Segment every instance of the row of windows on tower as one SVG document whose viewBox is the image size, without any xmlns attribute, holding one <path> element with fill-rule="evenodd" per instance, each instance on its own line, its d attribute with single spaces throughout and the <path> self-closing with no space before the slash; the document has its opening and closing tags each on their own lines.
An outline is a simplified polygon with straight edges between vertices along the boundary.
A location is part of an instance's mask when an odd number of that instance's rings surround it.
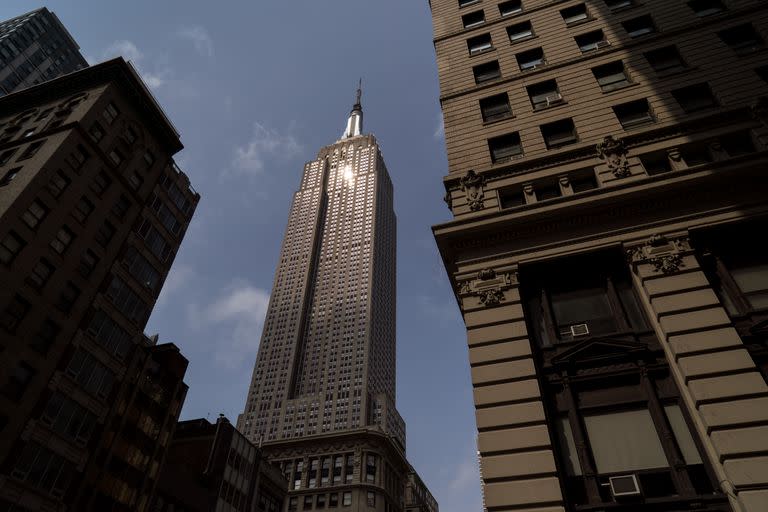
<svg viewBox="0 0 768 512">
<path fill-rule="evenodd" d="M 727 9 L 721 0 L 690 0 L 685 2 L 697 17 L 704 17 L 723 12 Z M 594 19 L 586 5 L 582 3 L 561 10 L 560 15 L 567 26 Z M 525 12 L 523 0 L 508 0 L 498 4 L 499 15 L 503 18 L 520 15 Z M 470 29 L 484 24 L 486 19 L 484 10 L 477 10 L 461 16 L 463 29 Z M 612 11 L 620 10 L 637 5 L 642 5 L 632 0 L 603 0 L 606 7 Z M 458 0 L 459 7 L 462 8 L 477 4 L 481 0 Z"/>
<path fill-rule="evenodd" d="M 751 24 L 747 23 L 717 32 L 721 41 L 740 54 L 750 53 L 764 47 L 764 40 Z M 545 56 L 543 48 L 538 47 L 515 54 L 516 61 L 520 71 L 529 71 L 541 68 L 548 63 Z M 481 84 L 502 78 L 502 74 L 498 59 L 473 66 L 473 75 L 476 84 Z M 584 54 L 610 45 L 602 30 L 597 30 L 575 37 L 575 41 Z M 672 46 L 651 51 L 644 54 L 653 69 L 658 72 L 665 72 L 671 69 L 675 60 L 679 60 L 679 54 L 668 54 L 664 50 Z M 469 51 L 471 55 L 483 53 L 493 48 L 490 34 L 484 34 L 467 40 Z M 529 22 L 514 26 L 518 32 L 510 34 L 510 38 L 517 37 L 532 38 L 532 30 Z M 649 16 L 641 18 L 650 20 Z"/>
</svg>

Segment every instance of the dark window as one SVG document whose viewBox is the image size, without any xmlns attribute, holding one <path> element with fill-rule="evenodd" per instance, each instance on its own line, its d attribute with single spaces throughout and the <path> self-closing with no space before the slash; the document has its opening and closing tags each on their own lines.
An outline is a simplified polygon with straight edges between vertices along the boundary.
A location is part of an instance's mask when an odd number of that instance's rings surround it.
<svg viewBox="0 0 768 512">
<path fill-rule="evenodd" d="M 304 497 L 303 510 L 311 510 L 313 505 L 314 500 L 312 495 L 305 495 Z"/>
<path fill-rule="evenodd" d="M 598 183 L 594 172 L 591 168 L 582 172 L 576 173 L 569 176 L 569 180 L 571 188 L 574 193 L 578 193 L 598 188 Z"/>
<path fill-rule="evenodd" d="M 329 497 L 329 507 L 338 507 L 338 493 L 331 493 Z"/>
<path fill-rule="evenodd" d="M 602 30 L 596 30 L 577 36 L 574 38 L 581 51 L 584 53 L 592 51 L 609 46 L 609 42 L 605 38 L 604 34 Z"/>
<path fill-rule="evenodd" d="M 136 141 L 138 137 L 138 136 L 136 132 L 133 128 L 129 127 L 125 130 L 124 135 L 124 137 L 126 141 L 127 141 L 129 145 L 133 145 Z"/>
<path fill-rule="evenodd" d="M 93 142 L 97 143 L 101 141 L 105 134 L 104 130 L 99 122 L 94 122 L 89 131 L 89 135 Z"/>
<path fill-rule="evenodd" d="M 99 261 L 99 259 L 90 249 L 86 249 L 82 254 L 77 268 L 80 275 L 86 278 L 90 276 L 97 265 Z"/>
<path fill-rule="evenodd" d="M 668 154 L 666 151 L 660 151 L 639 156 L 642 164 L 648 175 L 656 175 L 671 171 L 672 169 Z"/>
<path fill-rule="evenodd" d="M 376 505 L 376 493 L 372 491 L 367 491 L 367 506 L 370 507 L 375 507 Z"/>
<path fill-rule="evenodd" d="M 499 10 L 502 17 L 509 16 L 522 12 L 523 8 L 521 0 L 510 0 L 499 4 Z"/>
<path fill-rule="evenodd" d="M 102 114 L 107 124 L 111 125 L 119 115 L 119 111 L 114 104 L 110 102 L 106 107 Z"/>
<path fill-rule="evenodd" d="M 516 55 L 516 60 L 521 71 L 532 70 L 538 68 L 546 63 L 542 48 L 535 48 Z"/>
<path fill-rule="evenodd" d="M 504 93 L 481 99 L 479 103 L 482 115 L 483 121 L 488 122 L 511 117 L 512 114 L 507 93 Z"/>
<path fill-rule="evenodd" d="M 7 331 L 12 333 L 15 332 L 19 325 L 27 315 L 31 307 L 30 303 L 20 295 L 15 295 L 12 301 L 4 309 L 0 318 L 0 327 Z"/>
<path fill-rule="evenodd" d="M 153 291 L 156 290 L 160 283 L 160 274 L 145 257 L 140 254 L 134 246 L 128 246 L 124 260 L 130 274 L 142 285 Z"/>
<path fill-rule="evenodd" d="M 738 53 L 749 53 L 757 50 L 763 47 L 764 43 L 762 39 L 751 24 L 743 24 L 718 32 L 718 35 L 722 41 Z"/>
<path fill-rule="evenodd" d="M 768 66 L 761 66 L 763 67 L 756 68 L 755 71 L 760 78 L 765 82 L 768 83 Z"/>
<path fill-rule="evenodd" d="M 622 61 L 617 61 L 596 67 L 592 69 L 594 75 L 603 92 L 610 92 L 630 85 L 630 81 L 626 70 Z"/>
<path fill-rule="evenodd" d="M 55 341 L 60 331 L 60 326 L 49 318 L 47 317 L 31 340 L 30 348 L 42 354 L 46 354 Z"/>
<path fill-rule="evenodd" d="M 531 23 L 527 21 L 507 27 L 507 33 L 509 38 L 512 43 L 533 37 L 534 33 L 533 32 Z"/>
<path fill-rule="evenodd" d="M 605 3 L 609 9 L 614 10 L 622 9 L 623 8 L 630 7 L 634 5 L 634 0 L 605 0 Z"/>
<path fill-rule="evenodd" d="M 353 481 L 354 465 L 353 455 L 345 455 L 345 469 L 344 467 L 345 474 L 345 482 L 350 483 Z"/>
<path fill-rule="evenodd" d="M 11 230 L 0 242 L 0 263 L 8 265 L 12 262 L 24 247 L 26 245 L 26 241 L 15 232 Z"/>
<path fill-rule="evenodd" d="M 8 170 L 3 176 L 0 180 L 0 186 L 5 186 L 12 182 L 18 175 L 21 171 L 22 167 L 16 167 Z"/>
<path fill-rule="evenodd" d="M 726 9 L 720 0 L 691 0 L 687 2 L 689 7 L 692 9 L 697 16 L 702 17 L 708 16 L 725 11 Z"/>
<path fill-rule="evenodd" d="M 69 313 L 82 292 L 78 287 L 71 282 L 67 282 L 64 287 L 59 296 L 56 305 L 58 309 L 65 313 Z"/>
<path fill-rule="evenodd" d="M 548 149 L 554 149 L 566 145 L 576 143 L 578 139 L 574 123 L 571 119 L 564 119 L 558 121 L 546 124 L 541 126 L 541 131 Z"/>
<path fill-rule="evenodd" d="M 503 189 L 499 191 L 499 197 L 500 205 L 502 209 L 517 207 L 525 205 L 525 201 L 522 190 L 519 188 L 510 188 L 508 189 Z"/>
<path fill-rule="evenodd" d="M 53 174 L 47 186 L 49 191 L 54 197 L 58 198 L 69 185 L 71 182 L 69 178 L 61 170 L 57 170 L 55 174 Z"/>
<path fill-rule="evenodd" d="M 462 21 L 464 28 L 469 28 L 477 26 L 483 24 L 485 20 L 484 17 L 484 11 L 480 10 L 462 16 Z"/>
<path fill-rule="evenodd" d="M 174 235 L 178 235 L 182 228 L 182 224 L 173 213 L 166 205 L 160 197 L 155 194 L 151 206 L 157 215 L 158 218 L 166 229 L 166 230 Z"/>
<path fill-rule="evenodd" d="M 114 383 L 115 377 L 113 373 L 105 366 L 96 360 L 92 355 L 81 349 L 77 349 L 70 360 L 65 372 L 68 375 L 72 378 L 87 392 L 101 397 L 106 397 L 110 392 Z"/>
<path fill-rule="evenodd" d="M 492 163 L 498 163 L 508 161 L 512 158 L 522 154 L 522 148 L 519 134 L 517 132 L 508 134 L 493 138 L 488 140 L 489 149 L 491 154 Z"/>
<path fill-rule="evenodd" d="M 324 494 L 320 494 L 316 496 L 316 508 L 321 509 L 325 508 L 326 504 L 326 495 Z"/>
<path fill-rule="evenodd" d="M 351 492 L 343 492 L 342 497 L 342 505 L 346 507 L 351 506 L 352 502 L 352 496 Z"/>
<path fill-rule="evenodd" d="M 93 203 L 86 197 L 83 195 L 75 206 L 74 210 L 72 211 L 72 215 L 79 223 L 84 224 L 89 216 L 94 211 L 95 207 Z"/>
<path fill-rule="evenodd" d="M 44 144 L 46 140 L 42 140 L 31 143 L 17 159 L 17 161 L 21 161 L 30 158 L 36 154 Z"/>
<path fill-rule="evenodd" d="M 29 285 L 38 290 L 44 287 L 44 286 L 48 281 L 55 270 L 55 268 L 46 258 L 41 258 L 32 270 L 25 280 Z"/>
<path fill-rule="evenodd" d="M 377 457 L 369 453 L 366 457 L 366 470 L 365 481 L 369 483 L 375 483 L 376 478 L 377 466 Z"/>
<path fill-rule="evenodd" d="M 666 72 L 684 69 L 686 66 L 676 47 L 674 45 L 656 49 L 645 53 L 644 55 L 655 72 Z"/>
<path fill-rule="evenodd" d="M 733 157 L 751 153 L 755 151 L 755 147 L 750 131 L 744 131 L 721 136 L 719 139 L 721 146 L 729 156 Z"/>
<path fill-rule="evenodd" d="M 130 187 L 134 190 L 139 190 L 139 189 L 142 185 L 144 181 L 136 172 L 133 172 L 129 178 L 128 181 Z"/>
<path fill-rule="evenodd" d="M 106 295 L 110 298 L 115 306 L 125 317 L 138 323 L 144 322 L 148 315 L 149 307 L 128 285 L 124 280 L 117 276 L 113 276 L 112 280 L 106 291 Z"/>
<path fill-rule="evenodd" d="M 0 153 L 0 166 L 4 165 L 10 161 L 12 157 L 18 150 L 18 148 L 13 148 Z"/>
<path fill-rule="evenodd" d="M 298 497 L 290 497 L 288 503 L 288 511 L 290 512 L 297 511 L 298 509 Z"/>
<path fill-rule="evenodd" d="M 567 25 L 570 25 L 589 19 L 589 14 L 586 5 L 582 3 L 583 4 L 578 4 L 560 11 L 561 16 Z"/>
<path fill-rule="evenodd" d="M 70 154 L 68 161 L 69 164 L 75 172 L 79 174 L 80 171 L 90 157 L 90 154 L 82 145 L 78 144 L 75 151 Z"/>
<path fill-rule="evenodd" d="M 122 153 L 117 149 L 113 149 L 108 155 L 111 161 L 117 166 L 118 166 L 124 161 L 124 157 Z"/>
<path fill-rule="evenodd" d="M 687 166 L 693 166 L 700 165 L 712 162 L 713 158 L 708 147 L 708 144 L 704 143 L 695 143 L 683 146 L 680 151 L 683 159 Z"/>
<path fill-rule="evenodd" d="M 18 401 L 22 398 L 25 392 L 37 372 L 29 365 L 22 361 L 13 369 L 8 377 L 8 379 L 2 389 L 2 393 L 11 400 Z"/>
<path fill-rule="evenodd" d="M 493 48 L 490 34 L 484 34 L 468 39 L 467 43 L 470 55 L 481 53 L 485 51 Z"/>
<path fill-rule="evenodd" d="M 650 107 L 646 99 L 642 99 L 619 105 L 612 107 L 619 121 L 625 129 L 654 122 L 654 118 L 650 110 Z"/>
<path fill-rule="evenodd" d="M 48 214 L 49 210 L 45 204 L 37 198 L 22 215 L 21 217 L 23 221 L 30 229 L 35 230 Z"/>
<path fill-rule="evenodd" d="M 473 67 L 473 72 L 476 84 L 480 84 L 486 82 L 497 79 L 501 77 L 501 73 L 498 61 L 492 61 Z"/>
<path fill-rule="evenodd" d="M 11 472 L 12 476 L 56 497 L 62 497 L 68 488 L 75 470 L 74 466 L 62 457 L 35 442 L 29 442 L 24 448 Z"/>
<path fill-rule="evenodd" d="M 716 107 L 717 103 L 708 84 L 702 83 L 671 91 L 673 96 L 681 107 L 686 113 L 690 113 L 711 108 Z"/>
<path fill-rule="evenodd" d="M 82 446 L 89 440 L 93 432 L 97 419 L 95 415 L 72 399 L 57 391 L 50 398 L 40 418 L 43 424 L 49 426 L 52 430 Z"/>
<path fill-rule="evenodd" d="M 649 15 L 645 15 L 640 17 L 625 21 L 622 25 L 630 37 L 634 38 L 656 32 L 656 29 L 652 17 Z"/>
<path fill-rule="evenodd" d="M 115 227 L 110 222 L 105 220 L 98 230 L 94 238 L 96 242 L 104 248 L 107 247 L 114 236 L 116 231 Z"/>
<path fill-rule="evenodd" d="M 111 211 L 116 217 L 120 219 L 124 219 L 126 215 L 132 204 L 129 199 L 125 196 L 121 194 L 118 200 L 114 205 Z"/>
<path fill-rule="evenodd" d="M 146 151 L 143 156 L 143 158 L 147 166 L 147 168 L 149 168 L 153 166 L 155 162 L 155 157 L 151 151 Z"/>
<path fill-rule="evenodd" d="M 103 171 L 99 171 L 90 184 L 90 187 L 98 197 L 101 197 L 107 189 L 108 189 L 112 182 L 111 178 Z"/>
<path fill-rule="evenodd" d="M 50 246 L 53 250 L 59 254 L 63 254 L 67 249 L 74 239 L 74 235 L 72 231 L 66 226 L 62 226 L 57 233 L 54 239 L 50 242 Z"/>
<path fill-rule="evenodd" d="M 561 197 L 562 193 L 560 188 L 557 182 L 553 181 L 546 181 L 542 182 L 535 183 L 534 189 L 537 201 L 544 201 L 556 198 Z"/>
</svg>

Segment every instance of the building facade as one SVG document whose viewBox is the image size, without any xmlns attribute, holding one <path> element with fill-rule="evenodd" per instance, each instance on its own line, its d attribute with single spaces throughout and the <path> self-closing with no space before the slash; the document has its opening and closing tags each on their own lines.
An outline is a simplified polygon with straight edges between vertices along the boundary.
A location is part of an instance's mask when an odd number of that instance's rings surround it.
<svg viewBox="0 0 768 512">
<path fill-rule="evenodd" d="M 637 510 L 768 511 L 768 401 L 766 342 L 768 260 L 754 248 L 767 226 L 766 176 L 768 112 L 768 6 L 758 0 L 690 0 L 431 0 L 431 7 L 449 168 L 444 183 L 452 220 L 432 228 L 467 329 L 485 506 L 488 511 Z"/>
<path fill-rule="evenodd" d="M 0 510 L 143 510 L 151 494 L 164 453 L 186 393 L 183 377 L 188 363 L 172 344 L 158 345 L 142 333 L 199 198 L 171 157 L 182 148 L 178 134 L 132 68 L 119 58 L 0 98 L 0 335 Z"/>
<path fill-rule="evenodd" d="M 160 476 L 157 490 L 150 508 L 152 512 L 180 511 L 201 512 L 279 512 L 283 509 L 288 485 L 279 470 L 262 457 L 261 450 L 245 438 L 223 415 L 214 425 L 204 418 L 179 422 L 175 430 Z"/>
<path fill-rule="evenodd" d="M 262 442 L 267 457 L 282 468 L 289 483 L 288 511 L 342 507 L 353 510 L 402 511 L 409 466 L 405 457 L 405 425 L 395 406 L 395 294 L 396 220 L 393 208 L 393 187 L 374 135 L 363 134 L 363 115 L 359 93 L 340 141 L 320 149 L 317 158 L 305 165 L 300 189 L 294 195 L 246 406 L 238 421 L 238 428 L 254 443 Z"/>
<path fill-rule="evenodd" d="M 5 95 L 65 74 L 73 72 L 88 66 L 76 42 L 55 14 L 46 8 L 42 8 L 17 17 L 0 22 L 0 96 Z"/>
</svg>

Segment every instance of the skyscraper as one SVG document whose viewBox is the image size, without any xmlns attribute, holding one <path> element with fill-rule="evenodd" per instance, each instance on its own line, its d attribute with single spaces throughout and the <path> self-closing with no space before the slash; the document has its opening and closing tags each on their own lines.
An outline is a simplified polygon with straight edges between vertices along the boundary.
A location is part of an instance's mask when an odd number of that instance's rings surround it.
<svg viewBox="0 0 768 512">
<path fill-rule="evenodd" d="M 79 51 L 79 46 L 55 14 L 44 7 L 17 17 L 0 22 L 0 96 L 49 80 L 53 78 L 89 66 Z"/>
<path fill-rule="evenodd" d="M 431 5 L 449 168 L 443 183 L 453 219 L 432 228 L 466 325 L 486 509 L 555 512 L 567 510 L 756 512 L 768 510 L 768 257 L 757 246 L 768 227 L 765 168 L 768 145 L 768 6 L 761 0 L 431 0 Z"/>
<path fill-rule="evenodd" d="M 328 506 L 352 506 L 354 510 L 402 510 L 407 476 L 411 469 L 405 458 L 405 425 L 395 407 L 395 289 L 396 228 L 392 184 L 374 135 L 364 134 L 360 89 L 340 140 L 321 149 L 314 160 L 305 164 L 300 186 L 293 199 L 245 410 L 238 419 L 238 428 L 255 443 L 263 442 L 267 456 L 281 465 L 290 484 L 289 510 Z"/>
<path fill-rule="evenodd" d="M 142 333 L 200 197 L 172 158 L 182 147 L 178 134 L 131 65 L 117 58 L 0 98 L 0 510 L 59 510 L 63 503 L 70 510 L 144 510 L 153 489 L 169 438 L 188 389 L 183 380 L 188 362 L 173 344 L 159 344 Z"/>
</svg>

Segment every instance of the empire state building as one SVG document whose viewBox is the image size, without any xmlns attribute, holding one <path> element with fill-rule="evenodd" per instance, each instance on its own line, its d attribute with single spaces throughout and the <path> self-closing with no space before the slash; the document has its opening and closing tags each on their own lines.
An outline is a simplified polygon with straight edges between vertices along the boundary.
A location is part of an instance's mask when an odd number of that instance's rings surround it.
<svg viewBox="0 0 768 512">
<path fill-rule="evenodd" d="M 290 485 L 289 511 L 301 501 L 304 509 L 349 505 L 355 510 L 403 510 L 405 489 L 412 469 L 405 459 L 405 424 L 395 407 L 396 217 L 393 208 L 393 187 L 375 136 L 364 133 L 360 89 L 340 140 L 321 149 L 315 159 L 305 164 L 299 190 L 294 194 L 266 318 L 244 412 L 238 417 L 238 429 L 254 442 L 263 443 L 266 455 L 281 467 Z"/>
</svg>

